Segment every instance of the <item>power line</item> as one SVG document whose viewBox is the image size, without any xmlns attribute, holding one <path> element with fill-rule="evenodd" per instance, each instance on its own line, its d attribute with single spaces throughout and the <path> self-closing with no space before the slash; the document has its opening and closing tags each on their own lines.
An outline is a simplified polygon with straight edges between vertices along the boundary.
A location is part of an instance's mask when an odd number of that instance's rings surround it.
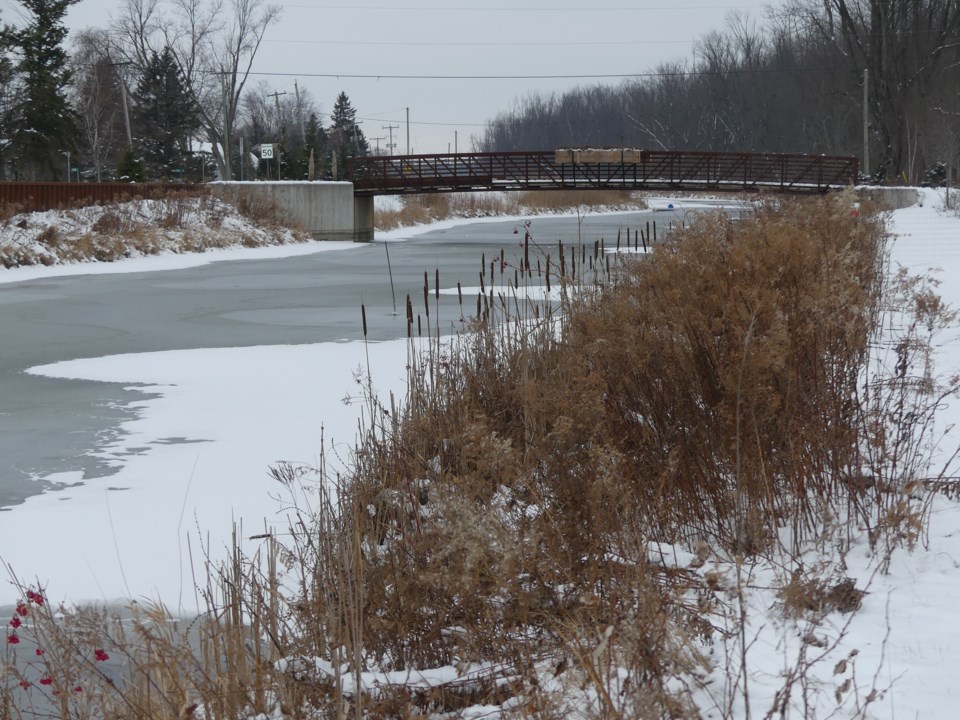
<svg viewBox="0 0 960 720">
<path fill-rule="evenodd" d="M 486 123 L 447 122 L 425 121 L 410 121 L 410 124 L 414 125 L 437 126 L 441 126 L 445 127 L 452 126 L 462 126 L 485 127 Z M 366 117 L 364 118 L 357 118 L 375 122 L 380 121 L 384 121 L 383 118 L 378 118 Z M 398 119 L 394 119 L 392 120 L 388 120 L 385 122 L 405 122 Z M 387 125 L 382 128 L 386 129 Z"/>
<path fill-rule="evenodd" d="M 285 8 L 328 10 L 374 11 L 378 12 L 389 11 L 428 11 L 432 13 L 447 12 L 478 12 L 547 13 L 554 14 L 567 12 L 576 13 L 619 12 L 644 12 L 716 10 L 763 10 L 768 4 L 740 4 L 723 6 L 707 5 L 669 5 L 618 7 L 607 6 L 593 7 L 561 7 L 473 6 L 451 7 L 376 5 L 333 5 L 298 3 L 284 3 Z"/>
<path fill-rule="evenodd" d="M 450 122 L 428 121 L 409 121 L 411 125 L 451 127 L 459 126 L 466 127 L 486 127 L 488 123 L 468 122 Z M 395 119 L 384 119 L 382 116 L 395 111 L 386 111 L 388 112 L 375 113 L 370 116 L 359 116 L 355 119 L 362 121 L 378 122 L 397 123 L 406 122 L 405 120 Z M 316 111 L 317 116 L 322 116 L 331 117 L 331 113 L 328 112 Z M 382 126 L 382 129 L 387 129 L 387 126 Z M 395 129 L 399 125 L 394 125 Z"/>
<path fill-rule="evenodd" d="M 817 67 L 808 68 L 770 68 L 706 70 L 653 71 L 633 73 L 558 74 L 477 75 L 440 75 L 329 73 L 283 72 L 250 72 L 249 76 L 288 77 L 303 77 L 337 79 L 410 80 L 545 80 L 626 79 L 678 77 L 720 76 L 807 72 L 833 72 L 837 68 Z"/>
<path fill-rule="evenodd" d="M 520 43 L 525 47 L 568 47 L 577 46 L 586 47 L 633 46 L 671 44 L 689 44 L 697 41 L 691 40 L 656 40 L 634 41 L 592 41 L 570 42 L 531 42 L 527 41 L 517 42 L 417 42 L 391 41 L 347 41 L 325 40 L 294 40 L 264 39 L 264 43 L 326 45 L 339 46 L 377 46 L 410 47 L 515 47 Z"/>
</svg>

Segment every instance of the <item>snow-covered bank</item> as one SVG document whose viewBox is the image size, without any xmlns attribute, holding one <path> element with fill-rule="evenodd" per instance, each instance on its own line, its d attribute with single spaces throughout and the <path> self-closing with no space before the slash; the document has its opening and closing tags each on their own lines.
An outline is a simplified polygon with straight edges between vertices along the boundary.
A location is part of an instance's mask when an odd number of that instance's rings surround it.
<svg viewBox="0 0 960 720">
<path fill-rule="evenodd" d="M 0 284 L 53 276 L 149 271 L 186 268 L 223 260 L 278 257 L 348 246 L 352 243 L 337 242 L 331 244 L 311 242 L 306 232 L 252 219 L 244 215 L 235 207 L 213 198 L 172 196 L 162 199 L 142 199 L 116 204 L 88 206 L 74 209 L 24 213 L 5 218 L 0 223 Z"/>
<path fill-rule="evenodd" d="M 30 266 L 6 269 L 0 267 L 0 285 L 46 278 L 91 275 L 98 275 L 155 272 L 193 268 L 217 262 L 272 259 L 312 254 L 321 252 L 359 247 L 358 243 L 343 241 L 305 241 L 297 244 L 272 245 L 252 248 L 236 247 L 211 249 L 203 252 L 173 253 L 123 259 L 110 262 L 88 262 L 46 266 Z"/>
</svg>

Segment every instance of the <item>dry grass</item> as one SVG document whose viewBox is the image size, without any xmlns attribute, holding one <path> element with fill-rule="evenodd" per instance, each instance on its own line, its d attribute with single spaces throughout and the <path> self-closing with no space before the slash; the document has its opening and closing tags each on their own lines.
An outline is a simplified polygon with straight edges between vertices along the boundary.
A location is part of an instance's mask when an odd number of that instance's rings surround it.
<svg viewBox="0 0 960 720">
<path fill-rule="evenodd" d="M 376 228 L 381 231 L 414 226 L 455 217 L 467 218 L 577 211 L 583 213 L 605 209 L 645 209 L 645 202 L 629 191 L 616 191 L 606 190 L 588 191 L 555 190 L 551 191 L 531 191 L 496 194 L 484 193 L 464 193 L 409 195 L 400 197 L 400 209 L 378 209 L 375 215 Z"/>
<path fill-rule="evenodd" d="M 131 659 L 125 682 L 103 696 L 120 717 L 171 718 L 196 698 L 212 719 L 281 709 L 289 718 L 416 717 L 508 701 L 518 717 L 563 718 L 575 709 L 598 718 L 698 716 L 693 694 L 710 668 L 703 649 L 718 637 L 746 651 L 746 639 L 719 620 L 743 612 L 741 580 L 697 569 L 710 558 L 733 558 L 738 570 L 748 557 L 775 556 L 786 573 L 780 597 L 788 617 L 855 611 L 863 590 L 833 568 L 807 568 L 800 560 L 800 545 L 843 532 L 843 519 L 867 523 L 880 554 L 917 541 L 924 522 L 924 466 L 929 418 L 943 394 L 928 364 L 935 331 L 952 317 L 925 285 L 908 277 L 885 283 L 885 226 L 870 211 L 851 216 L 849 198 L 842 196 L 761 207 L 753 218 L 735 223 L 720 214 L 703 216 L 643 257 L 612 259 L 596 247 L 525 248 L 520 258 L 509 258 L 517 286 L 548 284 L 560 291 L 557 300 L 532 305 L 510 290 L 492 262 L 470 331 L 447 347 L 436 340 L 429 307 L 437 298 L 426 279 L 421 310 L 408 300 L 410 393 L 403 405 L 377 403 L 370 378 L 358 378 L 370 404 L 351 476 L 331 479 L 323 469 L 280 465 L 273 473 L 298 510 L 286 541 L 264 536 L 267 558 L 234 556 L 225 568 L 209 573 L 199 655 L 163 632 L 162 611 L 132 639 L 112 645 Z M 427 688 L 388 682 L 360 694 L 364 671 L 460 667 L 458 680 Z M 655 543 L 675 543 L 695 552 L 689 564 L 669 563 Z M 898 317 L 896 333 L 879 336 L 880 318 Z M 788 683 L 800 683 L 811 662 L 803 656 Z M 277 590 L 281 568 L 288 596 Z"/>
</svg>

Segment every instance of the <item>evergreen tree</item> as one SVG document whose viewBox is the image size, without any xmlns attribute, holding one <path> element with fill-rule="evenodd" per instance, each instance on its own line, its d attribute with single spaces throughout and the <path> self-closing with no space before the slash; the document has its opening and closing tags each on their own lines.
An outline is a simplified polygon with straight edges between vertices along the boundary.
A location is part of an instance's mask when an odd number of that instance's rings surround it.
<svg viewBox="0 0 960 720">
<path fill-rule="evenodd" d="M 134 115 L 141 152 L 149 178 L 181 179 L 185 170 L 190 136 L 198 130 L 200 125 L 198 112 L 186 88 L 171 48 L 167 46 L 160 55 L 154 53 L 144 70 L 134 94 L 136 105 Z"/>
<path fill-rule="evenodd" d="M 14 85 L 15 68 L 11 56 L 16 47 L 15 30 L 10 25 L 2 25 L 0 29 L 0 138 L 8 138 L 10 134 L 7 124 L 11 116 L 10 112 L 12 107 L 16 104 L 16 91 Z M 7 143 L 0 143 L 0 180 L 8 179 L 11 163 L 10 150 Z"/>
<path fill-rule="evenodd" d="M 341 91 L 336 99 L 331 117 L 331 127 L 334 129 L 341 129 L 350 128 L 356 125 L 356 111 L 352 106 L 348 97 L 345 92 Z"/>
<path fill-rule="evenodd" d="M 365 156 L 369 154 L 369 145 L 356 121 L 356 111 L 352 106 L 348 97 L 345 92 L 341 92 L 336 99 L 331 116 L 331 128 L 328 135 L 331 147 L 329 151 L 336 156 L 336 165 L 337 170 L 335 179 L 342 179 L 346 177 L 347 165 L 347 158 L 353 156 Z"/>
<path fill-rule="evenodd" d="M 20 57 L 16 67 L 20 79 L 19 102 L 11 109 L 7 125 L 15 162 L 21 175 L 29 180 L 60 180 L 68 177 L 62 154 L 75 152 L 78 133 L 75 115 L 67 102 L 66 87 L 70 78 L 66 53 L 62 46 L 68 32 L 62 22 L 68 8 L 80 0 L 19 0 L 28 15 L 28 25 L 17 32 L 14 41 Z"/>
<path fill-rule="evenodd" d="M 146 179 L 143 159 L 137 155 L 136 151 L 132 148 L 127 148 L 122 155 L 116 166 L 115 172 L 116 180 L 122 182 L 126 182 L 137 183 L 142 182 Z"/>
</svg>

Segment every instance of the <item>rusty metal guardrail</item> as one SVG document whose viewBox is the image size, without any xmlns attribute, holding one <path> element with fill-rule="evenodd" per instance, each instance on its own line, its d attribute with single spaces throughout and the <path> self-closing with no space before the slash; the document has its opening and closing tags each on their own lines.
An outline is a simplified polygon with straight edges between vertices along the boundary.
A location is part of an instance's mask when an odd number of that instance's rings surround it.
<svg viewBox="0 0 960 720">
<path fill-rule="evenodd" d="M 859 167 L 856 157 L 794 154 L 732 153 L 616 149 L 612 150 L 561 150 L 546 152 L 467 153 L 400 156 L 373 156 L 348 159 L 348 174 L 357 195 L 420 193 L 501 189 L 508 190 L 567 188 L 574 189 L 634 189 L 754 192 L 764 189 L 784 193 L 821 193 L 856 184 Z"/>
</svg>

